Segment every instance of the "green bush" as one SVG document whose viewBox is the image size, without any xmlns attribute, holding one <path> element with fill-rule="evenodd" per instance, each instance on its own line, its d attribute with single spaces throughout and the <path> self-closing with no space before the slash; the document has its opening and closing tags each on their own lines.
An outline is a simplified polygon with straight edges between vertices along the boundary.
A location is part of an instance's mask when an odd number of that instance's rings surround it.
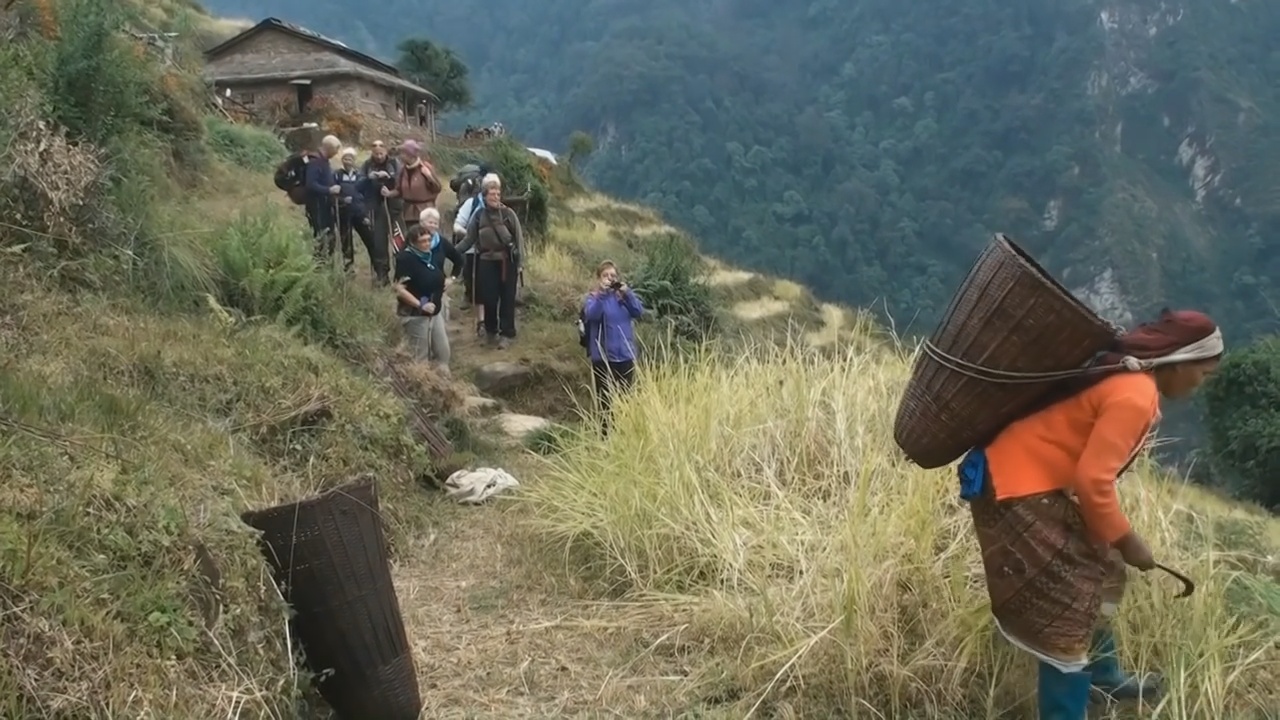
<svg viewBox="0 0 1280 720">
<path fill-rule="evenodd" d="M 217 156 L 238 167 L 261 172 L 271 172 L 287 154 L 287 150 L 282 142 L 271 132 L 254 126 L 238 125 L 217 117 L 209 116 L 204 121 L 209 146 Z"/>
<path fill-rule="evenodd" d="M 111 149 L 121 139 L 133 139 L 139 131 L 156 127 L 162 120 L 162 106 L 155 101 L 160 82 L 159 66 L 150 58 L 136 54 L 125 40 L 126 19 L 119 4 L 92 0 L 68 0 L 58 5 L 58 41 L 50 44 L 48 91 L 51 116 L 72 135 Z"/>
<path fill-rule="evenodd" d="M 1273 509 L 1280 509 L 1280 442 L 1280 338 L 1268 337 L 1227 355 L 1204 391 L 1210 447 L 1215 466 L 1227 487 L 1238 497 L 1256 502 Z"/>
<path fill-rule="evenodd" d="M 208 253 L 190 238 L 173 236 L 165 210 L 199 177 L 204 154 L 204 129 L 197 96 L 205 91 L 194 73 L 163 65 L 126 34 L 129 23 L 126 4 L 90 0 L 59 2 L 53 19 L 27 17 L 21 23 L 53 27 L 57 39 L 47 40 L 38 32 L 25 33 L 0 46 L 0 92 L 7 109 L 0 121 L 0 160 L 8 170 L 0 181 L 0 212 L 9 224 L 0 229 L 0 242 L 24 246 L 27 255 L 51 270 L 52 275 L 76 288 L 127 288 L 160 298 L 189 300 L 208 285 Z"/>
<path fill-rule="evenodd" d="M 300 227 L 282 224 L 275 213 L 263 212 L 258 214 L 243 214 L 226 227 L 213 242 L 216 271 L 215 283 L 220 303 L 251 318 L 263 318 L 279 322 L 301 334 L 305 339 L 341 350 L 356 350 L 369 344 L 385 342 L 391 314 L 390 292 L 382 296 L 359 290 L 336 273 L 314 266 L 311 239 Z"/>
<path fill-rule="evenodd" d="M 528 194 L 527 210 L 521 214 L 526 234 L 545 235 L 549 227 L 549 189 L 538 169 L 535 156 L 517 141 L 503 137 L 487 143 L 483 152 L 485 161 L 489 163 L 502 179 L 505 194 L 510 195 Z"/>
<path fill-rule="evenodd" d="M 645 258 L 631 279 L 631 285 L 649 310 L 678 338 L 689 340 L 704 339 L 714 331 L 716 325 L 711 289 L 706 280 L 706 265 L 694 246 L 686 238 L 673 234 L 654 236 L 641 247 Z"/>
</svg>

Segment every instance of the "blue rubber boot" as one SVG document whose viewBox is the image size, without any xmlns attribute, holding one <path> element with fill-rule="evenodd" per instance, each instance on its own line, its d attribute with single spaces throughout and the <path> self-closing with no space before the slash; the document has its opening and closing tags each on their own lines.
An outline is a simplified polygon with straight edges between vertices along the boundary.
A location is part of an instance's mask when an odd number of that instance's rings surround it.
<svg viewBox="0 0 1280 720">
<path fill-rule="evenodd" d="M 1091 678 L 1087 672 L 1065 673 L 1041 661 L 1039 665 L 1038 690 L 1039 720 L 1086 720 L 1090 695 Z"/>
<path fill-rule="evenodd" d="M 1114 633 L 1110 628 L 1105 627 L 1095 630 L 1090 651 L 1091 662 L 1086 669 L 1091 678 L 1094 701 L 1116 701 L 1140 699 L 1153 700 L 1158 698 L 1163 689 L 1163 679 L 1159 674 L 1151 673 L 1136 675 L 1125 673 L 1120 665 Z"/>
</svg>

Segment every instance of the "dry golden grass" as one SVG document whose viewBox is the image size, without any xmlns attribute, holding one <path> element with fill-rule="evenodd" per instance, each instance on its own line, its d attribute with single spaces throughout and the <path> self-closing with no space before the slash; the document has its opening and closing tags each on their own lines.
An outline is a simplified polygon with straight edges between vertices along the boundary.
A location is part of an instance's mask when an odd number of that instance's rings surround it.
<svg viewBox="0 0 1280 720">
<path fill-rule="evenodd" d="M 751 321 L 774 317 L 786 313 L 792 306 L 790 302 L 782 299 L 771 297 L 764 297 L 751 300 L 743 301 L 736 304 L 731 308 L 731 312 L 740 320 Z"/>
<path fill-rule="evenodd" d="M 823 347 L 834 344 L 839 338 L 841 332 L 846 325 L 849 311 L 837 305 L 830 303 L 822 303 L 821 308 L 823 323 L 819 330 L 809 333 L 805 340 L 813 347 Z"/>
<path fill-rule="evenodd" d="M 684 659 L 688 687 L 672 686 L 692 696 L 720 695 L 734 716 L 996 718 L 1007 712 L 1027 713 L 1033 678 L 1029 661 L 993 638 L 977 548 L 951 472 L 921 470 L 903 460 L 890 437 L 894 408 L 909 371 L 908 358 L 895 349 L 851 351 L 836 359 L 805 350 L 769 348 L 734 361 L 708 354 L 687 363 L 648 368 L 635 393 L 616 409 L 614 429 L 606 442 L 591 433 L 576 437 L 525 492 L 532 524 L 554 542 L 550 561 L 579 576 L 595 577 L 624 608 L 648 607 L 647 634 L 679 633 L 700 650 Z M 1154 712 L 1164 718 L 1260 718 L 1280 705 L 1277 591 L 1276 521 L 1213 501 L 1207 494 L 1143 464 L 1121 487 L 1126 509 L 1164 561 L 1194 576 L 1201 588 L 1191 600 L 1177 601 L 1166 577 L 1134 576 L 1119 622 L 1126 661 L 1167 672 L 1173 692 Z"/>
<path fill-rule="evenodd" d="M 746 282 L 757 276 L 753 273 L 747 271 L 722 268 L 713 269 L 708 281 L 714 286 L 739 285 Z"/>
</svg>

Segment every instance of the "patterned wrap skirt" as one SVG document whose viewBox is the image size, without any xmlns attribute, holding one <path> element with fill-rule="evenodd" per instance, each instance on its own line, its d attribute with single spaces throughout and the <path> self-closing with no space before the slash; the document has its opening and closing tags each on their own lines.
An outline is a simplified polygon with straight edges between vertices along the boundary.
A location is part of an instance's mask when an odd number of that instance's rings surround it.
<svg viewBox="0 0 1280 720">
<path fill-rule="evenodd" d="M 1113 549 L 1089 537 L 1077 503 L 1067 493 L 1059 491 L 997 501 L 989 477 L 980 495 L 969 502 L 982 557 L 992 611 L 1001 632 L 1011 643 L 1063 672 L 1080 672 L 1087 666 L 1090 641 L 1102 615 L 1104 600 L 1113 612 L 1124 591 L 1124 566 Z"/>
</svg>

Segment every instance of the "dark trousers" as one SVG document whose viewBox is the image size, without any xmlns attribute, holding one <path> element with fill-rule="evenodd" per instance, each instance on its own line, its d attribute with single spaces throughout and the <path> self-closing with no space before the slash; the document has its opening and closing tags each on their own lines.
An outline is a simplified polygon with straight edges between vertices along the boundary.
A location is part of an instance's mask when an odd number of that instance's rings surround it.
<svg viewBox="0 0 1280 720">
<path fill-rule="evenodd" d="M 508 259 L 477 259 L 476 261 L 475 288 L 477 300 L 484 308 L 484 325 L 486 334 L 491 336 L 497 334 L 507 338 L 516 338 L 515 315 L 515 300 L 517 287 L 518 267 Z"/>
<path fill-rule="evenodd" d="M 359 236 L 368 253 L 375 283 L 385 285 L 389 283 L 388 274 L 389 261 L 387 247 L 379 244 L 377 236 L 374 232 L 369 218 L 362 216 L 345 213 L 339 217 L 339 234 L 344 266 L 344 271 L 352 271 L 354 263 L 354 252 L 353 233 Z"/>
<path fill-rule="evenodd" d="M 635 365 L 634 361 L 609 362 L 605 361 L 592 361 L 593 381 L 598 408 L 601 415 L 602 431 L 607 435 L 609 428 L 609 414 L 612 403 L 613 396 L 620 392 L 624 392 L 632 386 L 634 381 Z"/>
<path fill-rule="evenodd" d="M 463 279 L 464 289 L 464 299 L 466 303 L 475 303 L 474 287 L 475 289 L 476 257 L 476 253 L 466 253 L 464 256 Z"/>
<path fill-rule="evenodd" d="M 395 228 L 400 227 L 403 233 L 403 226 L 399 219 L 400 215 L 400 205 L 393 199 L 379 198 L 369 204 L 375 241 L 385 254 L 392 255 L 391 237 Z"/>
<path fill-rule="evenodd" d="M 332 259 L 336 237 L 336 230 L 334 226 L 334 212 L 324 204 L 330 200 L 309 200 L 306 206 L 306 216 L 313 235 L 314 243 L 313 255 L 317 265 L 322 265 Z"/>
</svg>

